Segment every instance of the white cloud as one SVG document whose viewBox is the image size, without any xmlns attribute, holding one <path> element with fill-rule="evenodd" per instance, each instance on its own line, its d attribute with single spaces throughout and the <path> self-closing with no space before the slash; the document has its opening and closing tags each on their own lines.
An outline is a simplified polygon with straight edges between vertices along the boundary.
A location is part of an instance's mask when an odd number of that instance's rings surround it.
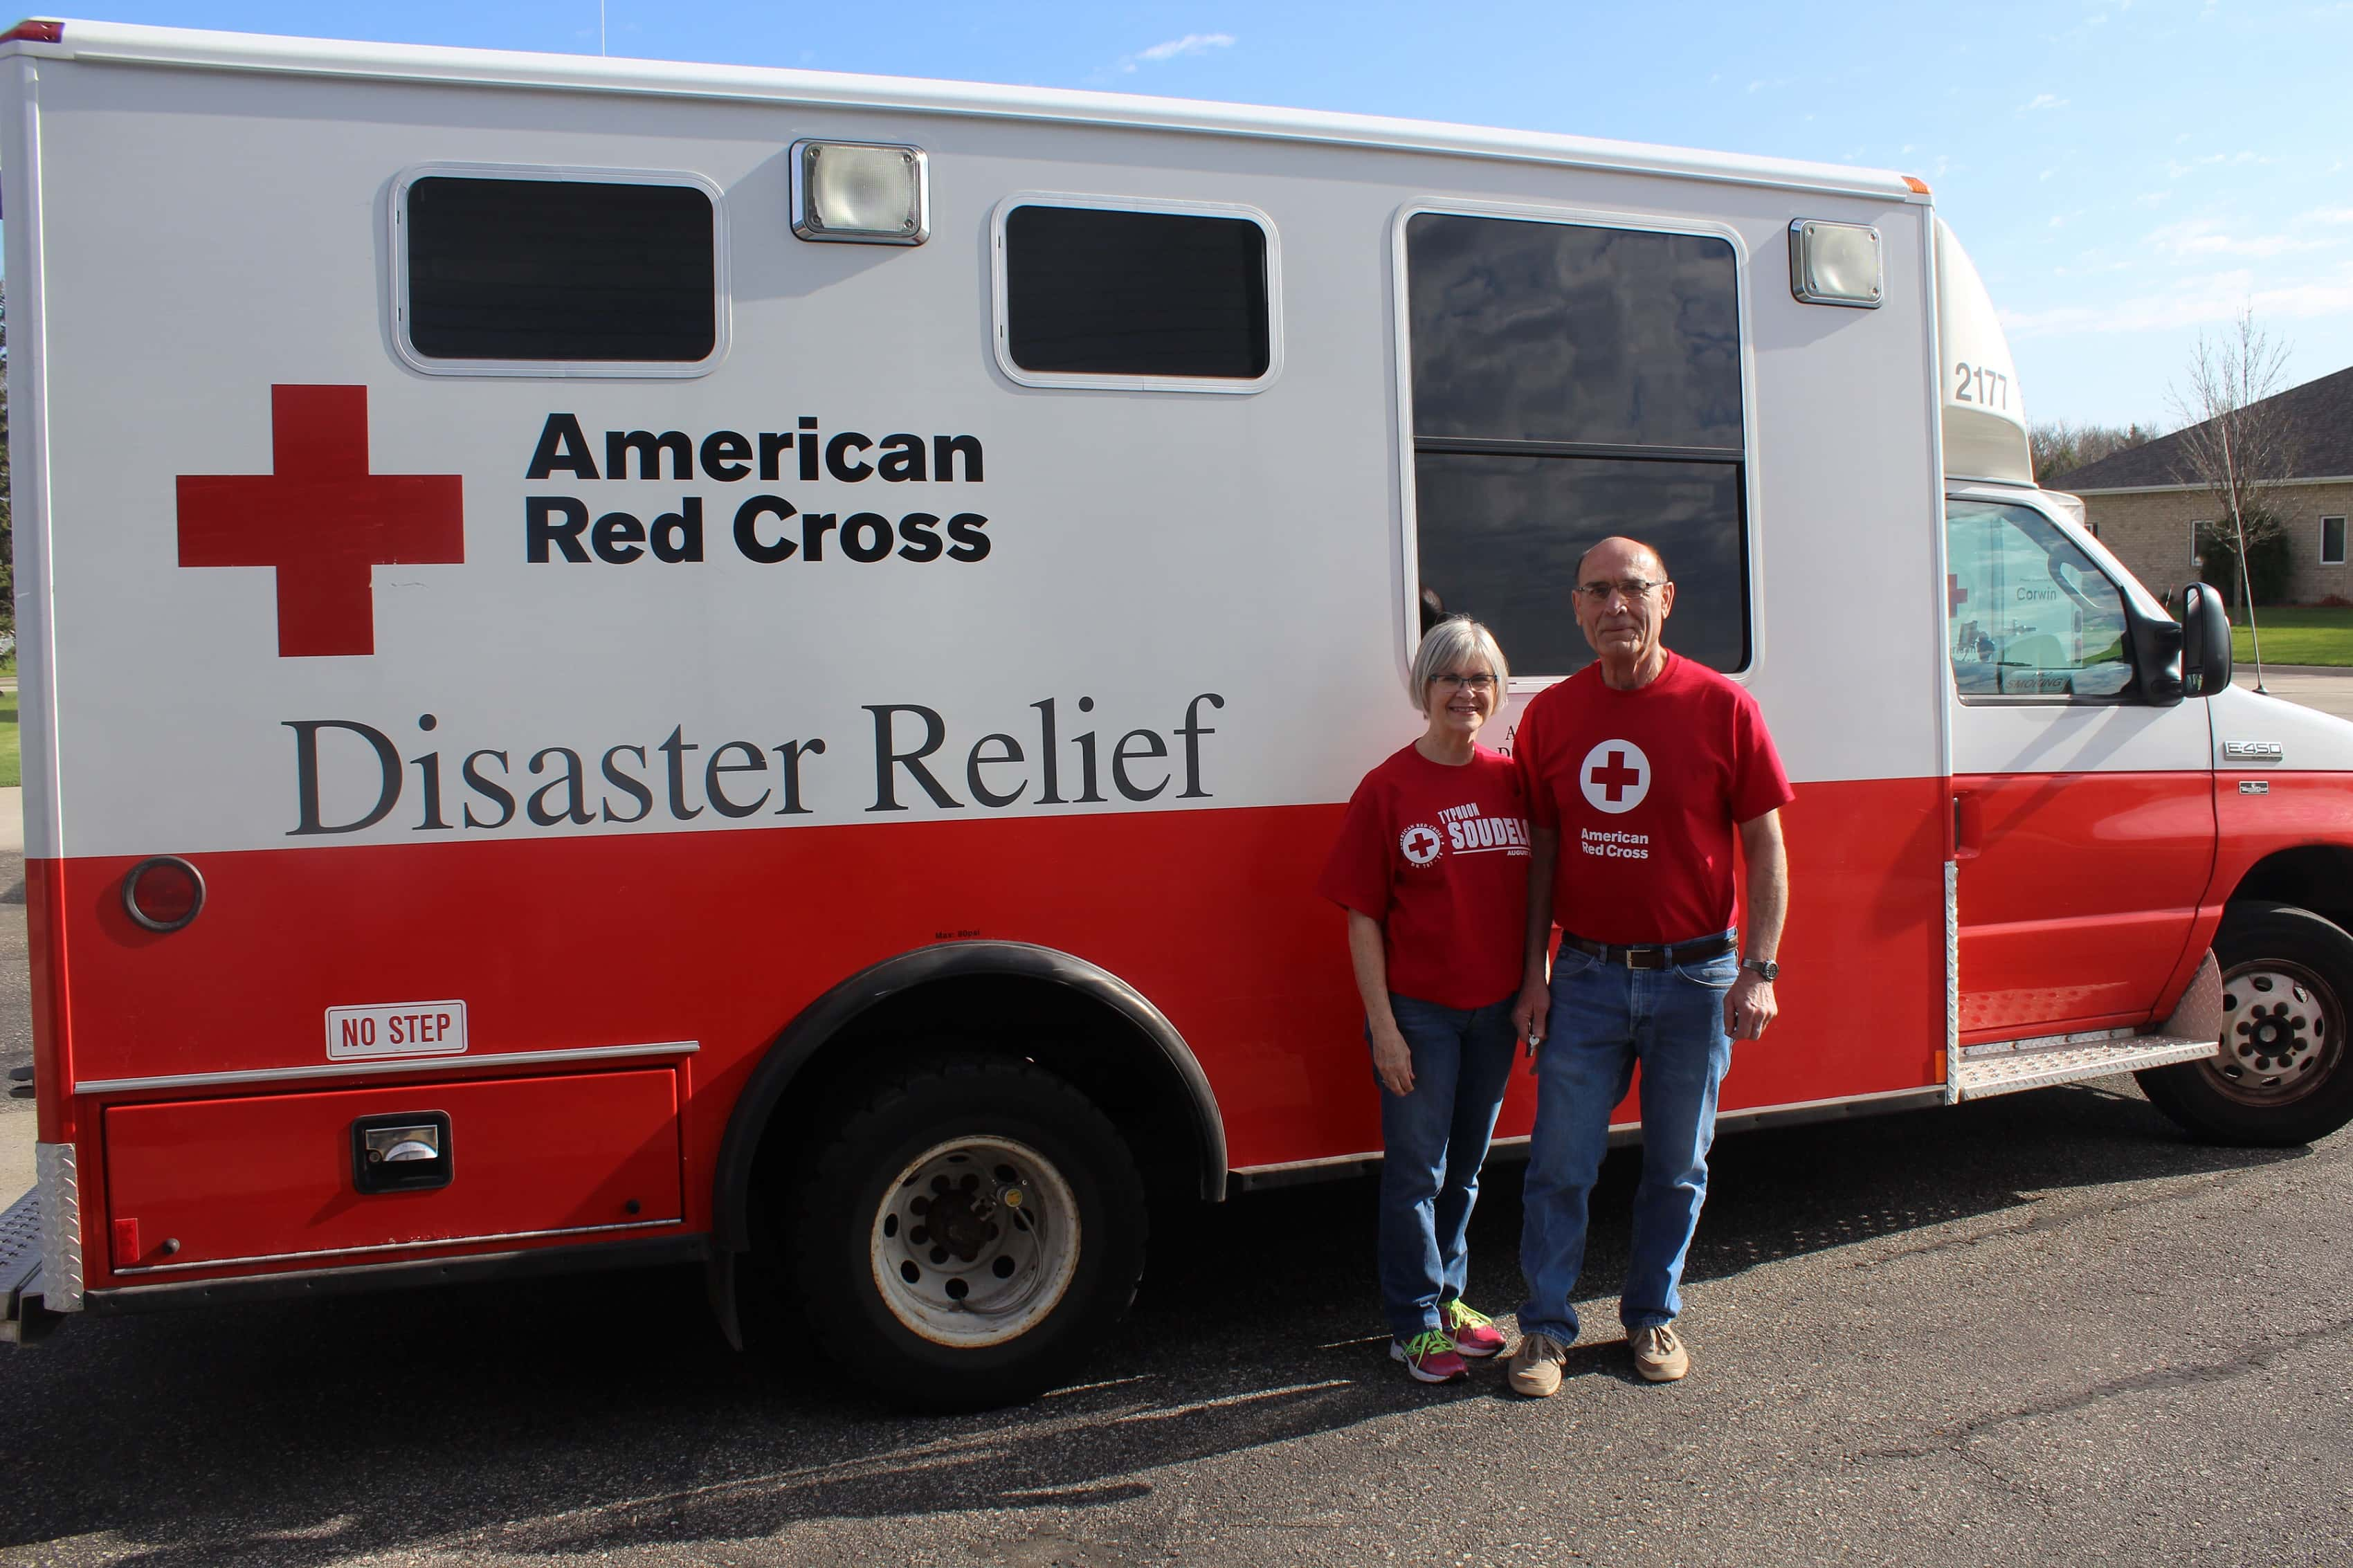
<svg viewBox="0 0 2353 1568">
<path fill-rule="evenodd" d="M 2220 257 L 2273 258 L 2295 252 L 2329 247 L 2342 242 L 2332 239 L 2315 239 L 2277 233 L 2244 233 L 2232 230 L 2221 220 L 2210 216 L 2184 219 L 2152 231 L 2145 241 L 2160 253 L 2184 259 Z"/>
<path fill-rule="evenodd" d="M 1160 64 L 1184 57 L 1202 55 L 1212 50 L 1232 47 L 1238 40 L 1232 34 L 1188 34 L 1177 38 L 1164 41 L 1121 58 L 1114 67 L 1121 74 L 1133 74 L 1144 64 Z"/>
<path fill-rule="evenodd" d="M 2353 207 L 2325 207 L 2311 210 L 2300 216 L 2297 222 L 2330 225 L 2353 224 Z"/>
<path fill-rule="evenodd" d="M 2066 106 L 2069 100 L 2049 93 L 2042 93 L 2020 107 L 2019 112 L 2023 113 Z"/>
<path fill-rule="evenodd" d="M 2133 198 L 2136 205 L 2148 207 L 2155 207 L 2168 200 L 2172 194 L 2169 190 L 2159 190 L 2142 194 Z"/>
<path fill-rule="evenodd" d="M 2353 265 L 2302 280 L 2259 289 L 2253 269 L 2235 268 L 2189 277 L 2168 289 L 2093 305 L 2073 305 L 2031 312 L 2000 312 L 2002 324 L 2014 341 L 2073 333 L 2135 332 L 2207 325 L 2231 321 L 2250 306 L 2262 320 L 2305 320 L 2353 313 Z"/>
</svg>

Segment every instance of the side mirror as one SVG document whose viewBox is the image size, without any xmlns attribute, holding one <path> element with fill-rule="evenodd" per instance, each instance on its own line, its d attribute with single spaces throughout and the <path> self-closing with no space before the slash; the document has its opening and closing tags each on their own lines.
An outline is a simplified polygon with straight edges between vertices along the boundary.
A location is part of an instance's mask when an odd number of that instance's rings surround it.
<svg viewBox="0 0 2353 1568">
<path fill-rule="evenodd" d="M 2184 637 L 2183 677 L 2187 695 L 2208 699 L 2230 685 L 2234 671 L 2231 629 L 2220 594 L 2209 584 L 2195 582 L 2183 588 L 2181 620 Z"/>
</svg>

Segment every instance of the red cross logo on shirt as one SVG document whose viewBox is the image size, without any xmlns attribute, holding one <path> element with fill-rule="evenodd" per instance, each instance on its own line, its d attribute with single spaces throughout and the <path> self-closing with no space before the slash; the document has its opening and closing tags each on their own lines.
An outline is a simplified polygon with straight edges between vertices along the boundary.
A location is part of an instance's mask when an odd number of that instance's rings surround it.
<svg viewBox="0 0 2353 1568">
<path fill-rule="evenodd" d="M 1609 739 L 1594 746 L 1580 764 L 1578 775 L 1582 793 L 1588 804 L 1603 813 L 1617 815 L 1631 810 L 1646 797 L 1652 770 L 1645 753 L 1631 742 Z"/>
<path fill-rule="evenodd" d="M 272 386 L 273 474 L 180 476 L 177 480 L 179 563 L 185 567 L 269 567 L 275 570 L 280 657 L 366 655 L 374 653 L 372 569 L 378 565 L 463 563 L 462 479 L 457 475 L 375 475 L 370 472 L 365 386 L 295 384 Z"/>
<path fill-rule="evenodd" d="M 1418 867 L 1428 865 L 1439 856 L 1441 847 L 1440 839 L 1435 829 L 1426 825 L 1416 825 L 1408 828 L 1400 837 L 1400 847 L 1409 862 Z"/>
<path fill-rule="evenodd" d="M 1588 776 L 1591 782 L 1605 787 L 1608 800 L 1613 803 L 1622 800 L 1625 790 L 1640 784 L 1643 776 L 1641 771 L 1626 765 L 1626 754 L 1621 749 L 1609 752 L 1606 765 L 1593 770 Z"/>
</svg>

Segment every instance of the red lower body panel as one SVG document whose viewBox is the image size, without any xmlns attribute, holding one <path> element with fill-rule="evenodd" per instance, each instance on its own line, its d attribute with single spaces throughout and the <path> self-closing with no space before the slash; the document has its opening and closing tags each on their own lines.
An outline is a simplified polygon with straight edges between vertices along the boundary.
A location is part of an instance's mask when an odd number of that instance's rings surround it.
<svg viewBox="0 0 2353 1568">
<path fill-rule="evenodd" d="M 46 1084 L 323 1065 L 326 1009 L 456 998 L 467 1004 L 469 1055 L 444 1059 L 458 1077 L 471 1056 L 685 1041 L 701 1047 L 681 1072 L 685 1226 L 707 1226 L 714 1156 L 737 1091 L 776 1032 L 819 993 L 876 961 L 948 937 L 1007 938 L 1064 950 L 1122 977 L 1164 1011 L 1200 1060 L 1217 1095 L 1235 1167 L 1307 1162 L 1377 1149 L 1378 1116 L 1339 912 L 1311 893 L 1343 811 L 1327 805 L 270 850 L 193 856 L 208 881 L 204 913 L 183 931 L 157 936 L 131 923 L 119 900 L 129 857 L 53 862 L 30 883 L 70 954 L 69 1027 L 44 1044 Z M 1785 814 L 1794 887 L 1774 1034 L 1739 1051 L 1724 1097 L 1727 1110 L 1898 1090 L 1940 1080 L 1944 1038 L 1946 786 L 1929 779 L 1804 784 Z M 241 1239 L 226 1257 L 285 1252 L 304 1230 L 290 1209 L 274 1236 Z M 1517 1075 L 1498 1132 L 1525 1133 L 1533 1113 L 1533 1079 Z M 451 1196 L 456 1233 L 491 1235 L 496 1221 Z M 88 1100 L 77 1102 L 86 1173 L 101 1168 Z M 182 1188 L 208 1196 L 202 1166 L 188 1166 Z M 162 1089 L 109 1099 L 189 1096 Z"/>
</svg>

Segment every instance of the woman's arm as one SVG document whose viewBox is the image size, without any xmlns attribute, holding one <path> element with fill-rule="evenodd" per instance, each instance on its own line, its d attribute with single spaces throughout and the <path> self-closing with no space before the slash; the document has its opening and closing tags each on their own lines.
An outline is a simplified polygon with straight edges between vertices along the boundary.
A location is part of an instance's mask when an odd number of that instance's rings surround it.
<svg viewBox="0 0 2353 1568">
<path fill-rule="evenodd" d="M 1352 909 L 1346 912 L 1350 955 L 1369 1031 L 1373 1061 L 1377 1076 L 1388 1091 L 1400 1097 L 1411 1093 L 1414 1086 L 1410 1051 L 1395 1022 L 1387 984 L 1384 934 L 1381 923 Z"/>
</svg>

